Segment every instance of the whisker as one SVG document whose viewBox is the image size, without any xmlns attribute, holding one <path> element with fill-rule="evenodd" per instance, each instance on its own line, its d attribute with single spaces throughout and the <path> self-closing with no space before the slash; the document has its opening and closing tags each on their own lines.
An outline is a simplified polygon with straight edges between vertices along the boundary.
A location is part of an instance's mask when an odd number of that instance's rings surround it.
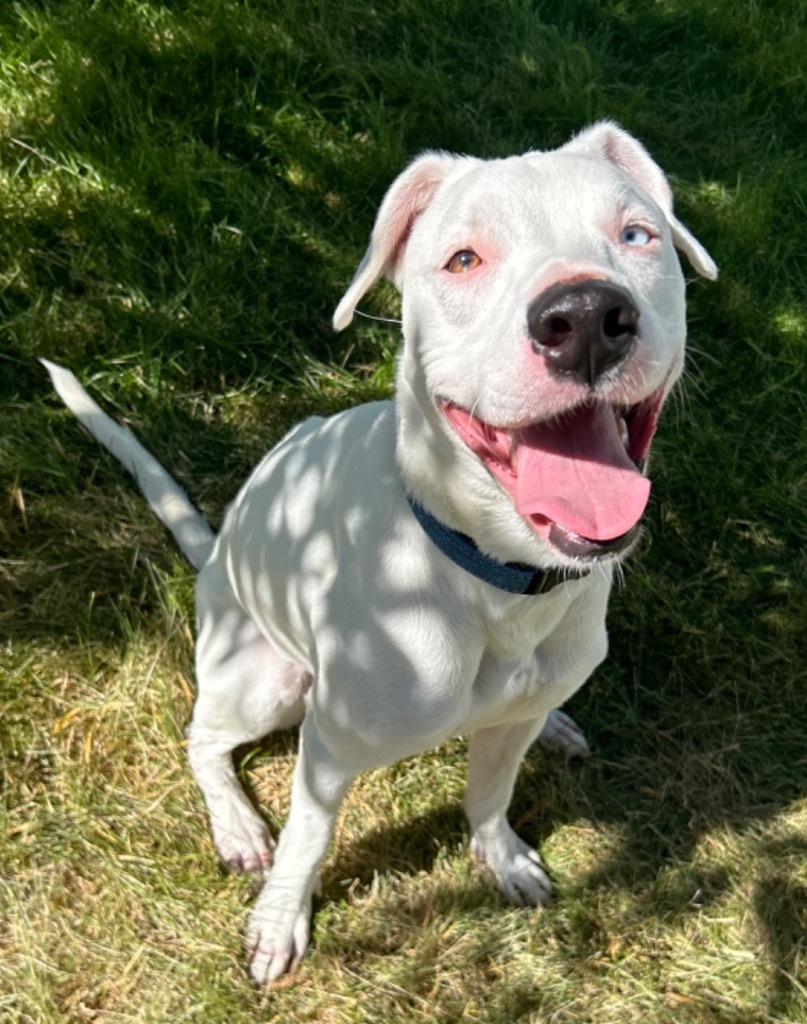
<svg viewBox="0 0 807 1024">
<path fill-rule="evenodd" d="M 367 319 L 383 323 L 402 325 L 402 320 L 400 319 L 382 317 L 366 313 L 356 308 L 353 312 L 357 315 Z"/>
</svg>

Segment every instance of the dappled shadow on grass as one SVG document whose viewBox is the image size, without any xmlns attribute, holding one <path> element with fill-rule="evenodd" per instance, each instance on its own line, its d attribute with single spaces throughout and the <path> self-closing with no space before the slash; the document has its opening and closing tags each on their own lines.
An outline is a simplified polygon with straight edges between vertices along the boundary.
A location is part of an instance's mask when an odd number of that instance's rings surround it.
<svg viewBox="0 0 807 1024">
<path fill-rule="evenodd" d="M 563 870 L 553 906 L 542 912 L 549 933 L 555 936 L 551 957 L 580 971 L 581 982 L 614 959 L 640 948 L 661 930 L 684 937 L 710 919 L 727 920 L 726 902 L 741 893 L 753 915 L 763 971 L 769 976 L 768 1011 L 785 1015 L 798 1005 L 806 907 L 804 888 L 797 878 L 806 849 L 803 836 L 777 832 L 776 817 L 807 790 L 807 780 L 786 746 L 778 748 L 768 737 L 748 735 L 730 754 L 709 748 L 708 737 L 695 744 L 684 734 L 681 748 L 662 742 L 656 758 L 639 754 L 620 742 L 608 758 L 571 766 L 535 749 L 527 756 L 510 812 L 523 838 L 539 847 L 553 847 L 552 836 L 580 823 L 608 838 L 590 869 Z M 364 923 L 346 939 L 318 933 L 323 950 L 354 963 L 395 954 L 413 942 L 418 929 L 442 915 L 447 921 L 475 919 L 481 913 L 512 914 L 490 879 L 480 873 L 478 883 L 424 883 L 422 897 L 412 896 L 418 874 L 435 870 L 438 851 L 460 849 L 468 832 L 459 804 L 448 803 L 404 822 L 380 827 L 340 843 L 339 855 L 326 872 L 320 909 L 340 903 L 349 880 L 359 884 Z M 694 988 L 682 991 L 681 1019 L 723 1021 L 723 1010 L 697 1004 L 697 979 Z M 508 997 L 523 1015 L 542 1008 L 542 992 L 529 985 L 515 984 Z M 378 876 L 388 876 L 382 901 L 365 892 Z M 553 874 L 553 856 L 544 851 L 548 871 Z M 671 1008 L 680 994 L 670 989 Z M 763 763 L 764 777 L 754 778 Z"/>
<path fill-rule="evenodd" d="M 776 820 L 803 796 L 807 783 L 798 751 L 732 713 L 712 708 L 709 721 L 696 734 L 683 727 L 678 737 L 661 736 L 651 716 L 633 742 L 618 735 L 622 723 L 593 727 L 590 735 L 595 753 L 589 761 L 569 765 L 535 748 L 526 757 L 510 814 L 523 838 L 543 849 L 547 867 L 557 884 L 556 903 L 541 914 L 541 934 L 551 941 L 551 962 L 579 971 L 582 985 L 602 968 L 663 935 L 683 940 L 707 922 L 731 920 L 757 937 L 742 944 L 758 945 L 770 1012 L 786 1016 L 797 1004 L 807 905 L 800 875 L 806 848 L 804 838 Z M 467 829 L 459 803 L 448 801 L 403 820 L 340 836 L 337 853 L 323 875 L 324 891 L 316 906 L 324 920 L 314 928 L 314 946 L 359 970 L 374 969 L 378 958 L 404 956 L 421 930 L 443 920 L 446 928 L 483 928 L 479 918 L 514 914 L 482 871 L 471 885 L 444 863 L 466 845 Z M 670 989 L 669 1000 L 685 1020 L 724 1020 L 721 1009 L 697 1003 L 698 977 L 693 975 L 694 988 Z M 524 1015 L 543 1007 L 541 989 L 517 981 L 507 986 L 506 999 Z M 594 865 L 569 868 L 575 859 L 568 849 L 561 855 L 555 836 L 566 847 L 582 823 Z M 260 756 L 287 755 L 295 748 L 292 733 L 260 747 Z M 495 943 L 477 952 L 480 966 L 508 955 Z M 734 727 L 737 743 L 717 745 L 717 732 Z M 346 932 L 333 923 L 345 913 L 359 915 Z M 749 908 L 751 917 L 726 908 L 732 899 Z M 498 974 L 490 979 L 498 1000 L 505 999 Z M 357 902 L 355 911 L 338 909 L 343 902 Z M 726 937 L 730 958 L 738 938 Z"/>
<path fill-rule="evenodd" d="M 363 885 L 369 885 L 377 873 L 391 873 L 411 875 L 431 869 L 441 849 L 459 844 L 466 833 L 465 819 L 459 804 L 445 804 L 414 816 L 401 823 L 377 828 L 348 841 L 342 839 L 338 859 L 328 870 L 323 878 L 325 895 L 338 879 L 353 878 Z"/>
<path fill-rule="evenodd" d="M 375 870 L 392 872 L 400 884 L 390 883 L 382 899 L 383 910 L 376 906 L 372 915 L 363 915 L 361 928 L 353 929 L 347 941 L 337 934 L 324 934 L 320 931 L 317 944 L 331 955 L 342 955 L 349 961 L 380 955 L 390 956 L 411 944 L 418 931 L 443 917 L 458 915 L 473 918 L 483 917 L 495 910 L 495 897 L 491 904 L 491 889 L 483 879 L 460 885 L 451 880 L 437 882 L 427 880 L 420 889 L 414 884 L 417 871 L 411 870 L 412 878 L 406 878 L 407 872 L 387 866 Z M 329 899 L 327 877 L 323 897 L 316 901 L 323 908 Z M 332 892 L 339 892 L 332 885 Z"/>
<path fill-rule="evenodd" d="M 331 336 L 328 316 L 363 247 L 378 198 L 408 157 L 427 145 L 494 155 L 558 142 L 593 116 L 616 116 L 645 140 L 664 166 L 683 182 L 683 210 L 718 256 L 724 277 L 713 290 L 692 291 L 701 372 L 681 432 L 661 424 L 648 579 L 616 598 L 613 666 L 574 702 L 596 752 L 592 763 L 571 772 L 535 753 L 528 758 L 512 811 L 525 838 L 540 844 L 581 816 L 620 837 L 599 865 L 565 883 L 575 894 L 623 892 L 641 921 L 687 919 L 718 903 L 738 880 L 726 865 L 701 854 L 711 830 L 765 828 L 807 789 L 802 744 L 806 728 L 794 653 L 804 622 L 803 488 L 790 466 L 803 462 L 803 245 L 793 227 L 802 118 L 805 90 L 786 64 L 799 36 L 769 32 L 758 5 L 682 4 L 630 6 L 566 1 L 508 8 L 508 19 L 446 4 L 323 6 L 316 24 L 297 5 L 196 5 L 191 14 L 141 3 L 117 12 L 98 4 L 66 17 L 44 4 L 38 68 L 53 85 L 16 118 L 2 154 L 21 172 L 6 198 L 5 253 L 11 268 L 0 297 L 4 336 L 0 391 L 9 401 L 0 438 L 4 492 L 21 495 L 1 512 L 0 634 L 13 642 L 126 643 L 132 627 L 158 622 L 161 594 L 154 572 L 176 572 L 171 542 L 140 503 L 123 472 L 35 399 L 47 391 L 35 354 L 147 380 L 120 385 L 120 407 L 137 409 L 138 432 L 215 522 L 257 458 L 294 418 L 327 409 L 296 387 L 307 355 L 343 360 L 356 336 Z M 805 852 L 796 839 L 757 842 L 758 858 L 771 858 L 770 878 L 749 882 L 749 897 L 773 971 L 768 994 L 771 1013 L 786 1013 L 805 927 L 803 890 L 780 863 Z M 346 874 L 369 884 L 373 871 L 413 873 L 433 867 L 436 837 L 461 842 L 462 814 L 450 805 L 346 844 L 326 886 L 326 901 Z M 280 412 L 265 403 L 263 429 L 217 419 L 176 401 L 177 391 L 216 396 L 268 373 L 288 395 Z M 611 927 L 594 909 L 570 922 L 566 957 L 585 960 L 593 937 Z M 536 993 L 513 986 L 512 1020 L 536 1008 Z M 363 341 L 352 360 L 376 359 L 375 342 Z M 190 573 L 184 577 L 184 618 L 192 620 Z M 464 909 L 498 896 L 481 886 Z M 743 28 L 756 26 L 761 45 L 747 48 Z M 27 198 L 18 191 L 27 173 L 34 183 Z"/>
<path fill-rule="evenodd" d="M 114 11 L 98 5 L 43 6 L 29 58 L 46 69 L 13 121 L 13 142 L 5 141 L 9 160 L 48 184 L 9 209 L 8 256 L 19 264 L 0 296 L 14 377 L 0 383 L 29 397 L 38 387 L 29 362 L 35 353 L 90 363 L 137 353 L 145 361 L 163 358 L 167 377 L 191 371 L 197 382 L 242 381 L 284 357 L 302 352 L 340 359 L 350 342 L 331 337 L 328 318 L 366 240 L 372 209 L 406 160 L 427 145 L 488 155 L 557 144 L 589 119 L 605 115 L 619 117 L 646 140 L 665 168 L 689 180 L 704 173 L 731 193 L 742 153 L 734 136 L 727 146 L 715 130 L 716 113 L 743 101 L 742 115 L 767 124 L 778 109 L 802 100 L 796 81 L 771 63 L 716 61 L 716 50 L 743 53 L 740 25 L 756 23 L 750 7 L 739 22 L 707 7 L 668 5 L 628 13 L 619 5 L 575 3 L 513 6 L 504 19 L 491 8 L 463 12 L 461 32 L 451 6 L 425 0 L 405 9 L 355 2 L 348 11 L 324 3 L 315 22 L 290 4 L 250 7 L 200 3 L 187 12 L 146 4 Z M 784 181 L 773 192 L 780 200 L 751 214 L 742 247 L 767 265 L 766 244 L 786 248 Z M 688 196 L 709 241 L 736 212 L 706 196 Z M 780 146 L 789 119 L 780 118 L 765 144 Z M 691 88 L 705 96 L 701 108 L 683 100 Z"/>
<path fill-rule="evenodd" d="M 167 531 L 158 523 L 127 473 L 51 398 L 45 372 L 36 366 L 43 401 L 29 403 L 24 417 L 16 418 L 13 409 L 0 411 L 0 485 L 8 489 L 10 503 L 0 519 L 0 624 L 7 638 L 22 641 L 61 637 L 77 642 L 127 639 L 136 625 L 143 625 L 160 609 L 161 593 L 154 573 L 186 577 L 185 596 L 191 598 L 194 578 Z M 136 419 L 123 415 L 130 409 L 125 399 L 109 411 L 130 426 L 142 443 L 168 468 L 215 529 L 249 472 L 279 436 L 307 414 L 330 412 L 346 402 L 346 397 L 276 394 L 267 389 L 262 394 L 230 394 L 213 407 L 196 395 L 150 395 L 136 406 Z M 105 379 L 105 393 L 116 399 L 115 383 Z M 191 605 L 186 608 L 188 623 L 194 621 Z"/>
<path fill-rule="evenodd" d="M 800 986 L 803 978 L 803 961 L 807 931 L 807 886 L 784 873 L 777 866 L 769 876 L 756 884 L 753 895 L 753 908 L 770 960 L 770 980 L 768 988 L 768 1002 L 771 1012 L 783 1015 L 792 1013 L 794 1020 L 804 1007 L 804 988 Z M 775 848 L 775 844 L 760 843 L 760 855 L 781 857 L 782 853 L 789 858 L 807 858 L 807 841 L 803 837 L 789 841 L 784 850 Z"/>
<path fill-rule="evenodd" d="M 128 639 L 135 625 L 148 621 L 159 608 L 160 596 L 154 572 L 173 573 L 180 561 L 170 539 L 134 488 L 128 475 L 71 422 L 37 404 L 30 407 L 30 415 L 14 437 L 20 467 L 21 507 L 11 510 L 0 538 L 0 555 L 7 559 L 0 581 L 0 619 L 9 638 L 19 642 L 61 636 L 77 643 Z M 207 423 L 204 428 L 204 448 L 209 458 L 222 453 L 215 478 L 208 468 L 205 480 L 187 480 L 187 486 L 205 506 L 205 494 L 229 484 L 235 492 L 231 464 L 243 450 L 232 427 Z M 171 449 L 172 471 L 181 479 L 188 474 L 190 462 L 181 451 L 198 452 L 200 424 L 175 407 L 160 425 L 161 435 L 153 447 Z M 44 485 L 34 497 L 23 482 L 36 475 Z M 192 577 L 188 570 L 188 595 L 192 595 Z"/>
</svg>

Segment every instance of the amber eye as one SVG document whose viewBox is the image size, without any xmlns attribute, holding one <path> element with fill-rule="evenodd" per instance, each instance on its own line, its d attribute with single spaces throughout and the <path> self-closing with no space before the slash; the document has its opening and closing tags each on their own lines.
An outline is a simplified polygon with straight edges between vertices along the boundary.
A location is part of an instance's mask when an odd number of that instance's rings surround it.
<svg viewBox="0 0 807 1024">
<path fill-rule="evenodd" d="M 482 264 L 482 259 L 472 250 L 461 250 L 454 254 L 448 262 L 444 269 L 453 274 L 457 274 L 466 273 L 474 270 Z"/>
</svg>

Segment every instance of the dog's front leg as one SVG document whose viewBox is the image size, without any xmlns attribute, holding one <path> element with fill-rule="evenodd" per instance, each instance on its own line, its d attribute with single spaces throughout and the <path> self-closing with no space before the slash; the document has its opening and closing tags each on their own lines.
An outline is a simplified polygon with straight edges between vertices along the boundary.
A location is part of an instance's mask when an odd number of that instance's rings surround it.
<svg viewBox="0 0 807 1024">
<path fill-rule="evenodd" d="M 464 802 L 464 808 L 472 830 L 471 845 L 472 855 L 491 869 L 501 890 L 510 901 L 520 906 L 546 904 L 552 897 L 551 882 L 542 867 L 538 853 L 515 834 L 506 816 L 519 766 L 524 754 L 544 726 L 545 715 L 537 719 L 490 727 L 474 733 L 469 742 L 468 780 Z"/>
<path fill-rule="evenodd" d="M 246 937 L 247 951 L 251 958 L 251 975 L 258 984 L 265 984 L 296 967 L 308 944 L 312 899 L 318 884 L 318 870 L 326 855 L 338 809 L 355 773 L 338 762 L 323 744 L 309 715 L 305 720 L 300 734 L 300 747 L 294 775 L 289 816 L 278 842 L 273 865 L 249 919 Z"/>
</svg>

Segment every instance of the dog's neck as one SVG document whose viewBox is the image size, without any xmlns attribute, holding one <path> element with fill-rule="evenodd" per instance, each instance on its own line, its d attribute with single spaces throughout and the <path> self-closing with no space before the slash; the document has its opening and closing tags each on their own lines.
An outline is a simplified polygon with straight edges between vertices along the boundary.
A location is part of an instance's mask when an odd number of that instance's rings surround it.
<svg viewBox="0 0 807 1024">
<path fill-rule="evenodd" d="M 576 573 L 560 569 L 538 569 L 520 562 L 501 562 L 483 553 L 470 537 L 445 525 L 411 497 L 407 496 L 411 510 L 426 534 L 439 550 L 462 569 L 492 586 L 513 594 L 541 596 L 570 579 L 577 579 L 588 573 Z"/>
<path fill-rule="evenodd" d="M 435 404 L 430 398 L 418 366 L 410 366 L 407 373 L 399 366 L 396 394 L 396 461 L 410 505 L 421 526 L 432 541 L 445 555 L 472 575 L 500 589 L 517 594 L 542 594 L 565 581 L 587 575 L 587 571 L 555 565 L 541 540 L 523 522 L 514 509 L 503 505 L 503 491 L 471 453 L 462 449 L 449 436 Z M 401 361 L 408 357 L 405 349 Z"/>
</svg>

